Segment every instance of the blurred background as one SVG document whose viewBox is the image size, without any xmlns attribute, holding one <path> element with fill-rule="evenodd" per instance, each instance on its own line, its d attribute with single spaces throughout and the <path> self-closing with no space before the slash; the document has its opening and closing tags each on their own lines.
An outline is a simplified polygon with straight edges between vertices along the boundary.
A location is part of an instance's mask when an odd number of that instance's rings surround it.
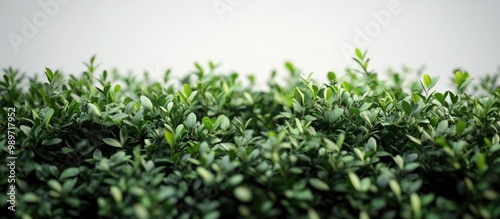
<svg viewBox="0 0 500 219">
<path fill-rule="evenodd" d="M 319 81 L 326 81 L 326 73 L 330 70 L 342 75 L 346 67 L 355 66 L 351 59 L 355 46 L 368 51 L 371 68 L 383 73 L 390 68 L 400 72 L 404 65 L 415 70 L 425 65 L 425 72 L 432 76 L 442 76 L 436 88 L 442 90 L 450 87 L 449 79 L 454 68 L 464 68 L 475 78 L 488 74 L 498 74 L 500 41 L 500 1 L 491 0 L 478 2 L 466 0 L 418 1 L 402 0 L 352 1 L 339 0 L 295 1 L 236 0 L 146 1 L 49 0 L 17 1 L 0 0 L 0 68 L 12 66 L 30 74 L 43 74 L 45 67 L 59 69 L 68 74 L 79 74 L 86 69 L 82 63 L 95 54 L 102 69 L 118 68 L 122 72 L 142 73 L 146 69 L 161 78 L 165 68 L 171 68 L 174 77 L 179 78 L 194 70 L 194 61 L 199 62 L 205 66 L 211 60 L 222 65 L 219 70 L 227 73 L 233 71 L 244 74 L 255 74 L 259 82 L 267 81 L 271 71 L 275 69 L 282 78 L 287 75 L 283 63 L 290 60 L 306 74 L 314 71 L 314 78 Z"/>
</svg>

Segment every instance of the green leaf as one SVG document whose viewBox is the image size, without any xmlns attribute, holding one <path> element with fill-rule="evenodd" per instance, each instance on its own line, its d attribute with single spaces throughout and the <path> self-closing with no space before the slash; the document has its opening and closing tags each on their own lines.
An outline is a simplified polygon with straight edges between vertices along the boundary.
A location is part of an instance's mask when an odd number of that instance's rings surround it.
<svg viewBox="0 0 500 219">
<path fill-rule="evenodd" d="M 127 142 L 128 138 L 128 133 L 129 135 L 128 131 L 126 127 L 124 127 L 120 129 L 120 134 L 119 132 L 120 140 L 121 144 L 123 145 Z"/>
<path fill-rule="evenodd" d="M 481 153 L 477 153 L 475 156 L 476 160 L 476 166 L 478 170 L 482 171 L 486 170 L 488 166 L 486 162 L 486 158 L 485 154 Z"/>
<path fill-rule="evenodd" d="M 234 186 L 238 185 L 244 180 L 244 176 L 242 174 L 238 174 L 233 176 L 228 179 L 228 182 L 230 186 Z"/>
<path fill-rule="evenodd" d="M 300 104 L 303 105 L 305 102 L 304 98 L 304 94 L 300 90 L 299 88 L 295 88 L 294 95 L 295 100 Z"/>
<path fill-rule="evenodd" d="M 50 110 L 49 108 L 45 114 L 45 117 L 43 122 L 45 125 L 45 127 L 48 127 L 50 121 L 53 116 L 54 112 L 54 111 L 51 107 Z"/>
<path fill-rule="evenodd" d="M 330 123 L 333 123 L 337 121 L 344 112 L 344 109 L 340 108 L 338 108 L 331 111 L 325 111 L 325 115 L 324 116 L 326 120 Z"/>
<path fill-rule="evenodd" d="M 407 172 L 410 172 L 416 169 L 420 166 L 420 164 L 415 162 L 411 162 L 413 163 L 409 163 L 404 166 L 403 170 Z"/>
<path fill-rule="evenodd" d="M 371 179 L 368 177 L 363 178 L 360 182 L 360 191 L 364 192 L 368 191 L 371 185 Z"/>
<path fill-rule="evenodd" d="M 167 142 L 170 146 L 174 146 L 174 137 L 172 133 L 170 131 L 166 130 L 165 129 L 164 134 L 165 138 Z"/>
<path fill-rule="evenodd" d="M 346 81 L 344 81 L 342 85 L 346 91 L 350 93 L 352 88 L 350 84 Z"/>
<path fill-rule="evenodd" d="M 61 184 L 56 180 L 52 179 L 51 179 L 47 181 L 48 186 L 53 190 L 59 193 L 61 193 L 63 189 L 62 188 Z"/>
<path fill-rule="evenodd" d="M 210 183 L 214 181 L 214 177 L 212 173 L 203 167 L 200 166 L 196 168 L 197 173 L 199 174 L 204 181 Z"/>
<path fill-rule="evenodd" d="M 97 159 L 101 159 L 102 157 L 102 153 L 99 149 L 95 149 L 93 153 L 93 158 L 97 160 Z"/>
<path fill-rule="evenodd" d="M 174 142 L 176 142 L 179 138 L 180 140 L 182 136 L 185 132 L 185 128 L 183 124 L 179 124 L 176 128 L 174 135 Z"/>
<path fill-rule="evenodd" d="M 330 72 L 327 73 L 327 78 L 331 81 L 335 81 L 336 80 L 336 76 L 335 73 L 330 71 Z"/>
<path fill-rule="evenodd" d="M 72 178 L 65 181 L 67 182 L 64 182 L 63 187 L 63 191 L 67 193 L 71 192 L 72 190 L 73 192 L 74 187 L 76 184 L 78 180 L 78 178 Z"/>
<path fill-rule="evenodd" d="M 310 208 L 308 210 L 308 215 L 309 219 L 321 219 L 321 218 L 317 212 L 314 210 L 316 209 Z"/>
<path fill-rule="evenodd" d="M 23 125 L 22 126 L 21 124 L 20 129 L 26 136 L 32 136 L 32 132 L 31 134 L 32 129 L 30 127 Z"/>
<path fill-rule="evenodd" d="M 310 184 L 315 188 L 319 190 L 325 191 L 329 191 L 330 189 L 330 187 L 326 183 L 319 179 L 315 178 L 310 178 L 309 181 Z"/>
<path fill-rule="evenodd" d="M 237 186 L 233 191 L 234 196 L 240 201 L 243 202 L 250 202 L 252 199 L 252 192 L 248 186 Z"/>
<path fill-rule="evenodd" d="M 54 74 L 53 73 L 50 69 L 46 67 L 45 70 L 46 70 L 45 73 L 50 84 L 52 82 L 54 78 Z"/>
<path fill-rule="evenodd" d="M 58 144 L 62 142 L 62 139 L 60 138 L 53 138 L 51 139 L 45 139 L 42 141 L 42 145 L 54 145 Z"/>
<path fill-rule="evenodd" d="M 363 152 L 358 148 L 354 148 L 353 150 L 355 154 L 358 158 L 359 159 L 363 161 L 365 157 L 364 152 Z"/>
<path fill-rule="evenodd" d="M 466 81 L 464 74 L 460 71 L 456 71 L 455 76 L 455 82 L 458 88 L 459 87 L 465 82 L 465 79 Z"/>
<path fill-rule="evenodd" d="M 285 65 L 285 66 L 289 71 L 291 75 L 295 75 L 295 71 L 296 73 L 294 65 L 290 62 L 286 62 Z"/>
<path fill-rule="evenodd" d="M 437 92 L 435 94 L 434 92 L 434 96 L 440 103 L 444 103 L 446 96 L 441 93 Z"/>
<path fill-rule="evenodd" d="M 184 89 L 184 93 L 187 98 L 189 98 L 192 92 L 192 90 L 190 86 L 188 84 L 184 84 L 183 91 Z"/>
<path fill-rule="evenodd" d="M 295 199 L 305 201 L 310 201 L 314 199 L 314 197 L 312 193 L 309 189 L 303 189 L 305 190 L 295 191 L 295 192 L 293 196 Z"/>
<path fill-rule="evenodd" d="M 29 193 L 25 193 L 22 198 L 23 200 L 24 201 L 28 203 L 36 203 L 40 202 L 40 198 L 35 194 L 30 192 Z"/>
<path fill-rule="evenodd" d="M 137 203 L 136 202 L 133 207 L 135 214 L 138 219 L 147 219 L 149 218 L 149 214 L 147 208 L 142 205 L 143 204 Z"/>
<path fill-rule="evenodd" d="M 111 186 L 110 188 L 110 192 L 112 196 L 117 203 L 121 203 L 122 201 L 122 193 L 120 189 L 116 186 Z"/>
<path fill-rule="evenodd" d="M 456 122 L 456 131 L 458 135 L 462 135 L 462 134 L 464 131 L 466 127 L 466 122 L 462 120 L 460 120 Z"/>
<path fill-rule="evenodd" d="M 376 151 L 377 149 L 377 144 L 376 140 L 372 137 L 370 137 L 367 143 L 367 149 Z"/>
<path fill-rule="evenodd" d="M 436 131 L 438 133 L 444 133 L 448 128 L 448 121 L 446 120 L 442 120 L 444 121 L 439 122 L 437 126 Z"/>
<path fill-rule="evenodd" d="M 423 76 L 423 80 L 425 85 L 427 89 L 429 89 L 432 81 L 430 76 L 428 74 L 424 74 Z"/>
<path fill-rule="evenodd" d="M 196 125 L 197 119 L 195 114 L 191 112 L 187 117 L 186 122 L 186 127 L 190 129 L 192 128 Z"/>
<path fill-rule="evenodd" d="M 389 180 L 389 185 L 391 189 L 398 199 L 399 201 L 401 198 L 401 188 L 399 184 L 396 180 L 392 179 Z"/>
<path fill-rule="evenodd" d="M 410 139 L 410 140 L 419 145 L 423 144 L 422 143 L 419 139 L 415 137 L 408 134 L 405 135 Z"/>
<path fill-rule="evenodd" d="M 124 119 L 129 117 L 129 115 L 124 113 L 119 113 L 114 115 L 110 118 L 114 121 L 120 121 Z"/>
<path fill-rule="evenodd" d="M 149 110 L 152 110 L 153 106 L 151 100 L 147 97 L 143 95 L 141 95 L 140 98 L 141 105 L 145 108 Z"/>
<path fill-rule="evenodd" d="M 406 115 L 411 115 L 412 111 L 412 108 L 410 104 L 406 101 L 402 101 L 402 107 Z"/>
<path fill-rule="evenodd" d="M 399 168 L 399 169 L 403 169 L 404 165 L 404 161 L 403 158 L 399 155 L 397 155 L 397 156 L 393 158 L 395 162 Z"/>
<path fill-rule="evenodd" d="M 67 169 L 62 172 L 59 178 L 60 179 L 70 178 L 76 176 L 80 174 L 80 172 L 79 168 L 73 167 L 71 167 Z"/>
<path fill-rule="evenodd" d="M 470 79 L 466 79 L 459 87 L 459 90 L 462 91 L 464 91 L 469 84 L 475 79 L 471 78 L 468 78 Z"/>
<path fill-rule="evenodd" d="M 206 116 L 204 118 L 203 116 L 202 122 L 205 128 L 206 128 L 211 131 L 213 129 L 213 125 L 210 118 Z"/>
<path fill-rule="evenodd" d="M 358 176 L 354 173 L 349 171 L 348 176 L 352 185 L 356 191 L 359 191 L 360 187 L 360 180 Z"/>
<path fill-rule="evenodd" d="M 304 128 L 301 121 L 299 120 L 301 119 L 295 118 L 295 121 L 297 128 L 301 134 L 304 133 Z"/>
<path fill-rule="evenodd" d="M 417 193 L 412 193 L 410 196 L 410 203 L 413 213 L 416 215 L 415 218 L 419 218 L 421 214 L 421 203 L 420 198 Z"/>
<path fill-rule="evenodd" d="M 230 121 L 228 117 L 224 115 L 221 115 L 222 120 L 221 118 L 220 128 L 225 131 L 226 130 L 230 127 Z"/>
<path fill-rule="evenodd" d="M 363 60 L 364 57 L 363 57 L 362 53 L 359 48 L 356 48 L 355 51 L 356 56 L 359 60 Z"/>
<path fill-rule="evenodd" d="M 89 103 L 89 108 L 91 109 L 92 113 L 98 116 L 101 116 L 101 111 L 97 105 L 93 103 Z"/>
<path fill-rule="evenodd" d="M 118 141 L 112 138 L 104 138 L 103 141 L 107 144 L 114 147 L 122 147 L 122 144 Z"/>
</svg>

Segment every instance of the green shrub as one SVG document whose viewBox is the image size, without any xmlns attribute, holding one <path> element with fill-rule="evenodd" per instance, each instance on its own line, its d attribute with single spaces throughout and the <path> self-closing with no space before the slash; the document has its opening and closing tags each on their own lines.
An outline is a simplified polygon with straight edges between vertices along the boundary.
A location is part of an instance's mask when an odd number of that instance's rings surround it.
<svg viewBox="0 0 500 219">
<path fill-rule="evenodd" d="M 196 72 L 183 79 L 183 86 L 170 85 L 170 71 L 165 72 L 164 82 L 119 75 L 116 71 L 97 73 L 95 59 L 91 59 L 81 77 L 71 76 L 65 79 L 61 73 L 46 69 L 47 81 L 28 77 L 13 68 L 4 69 L 3 79 L 0 83 L 0 115 L 2 162 L 0 169 L 2 191 L 11 185 L 7 180 L 10 170 L 7 164 L 11 145 L 15 145 L 16 167 L 16 216 L 24 218 L 171 218 L 462 218 L 500 218 L 500 89 L 496 81 L 498 76 L 484 78 L 473 90 L 468 72 L 456 70 L 453 80 L 457 91 L 436 92 L 432 90 L 438 79 L 424 74 L 421 81 L 411 82 L 404 80 L 405 75 L 391 71 L 388 82 L 378 79 L 376 72 L 367 70 L 369 61 L 358 49 L 356 60 L 361 70 L 349 69 L 342 79 L 330 71 L 324 83 L 318 83 L 300 73 L 291 63 L 285 63 L 290 75 L 285 84 L 280 86 L 273 74 L 266 91 L 255 91 L 255 76 L 249 77 L 251 87 L 243 86 L 238 74 L 221 75 L 215 73 L 217 65 L 210 63 L 208 69 L 196 63 Z M 2 192 L 0 206 L 4 210 L 9 206 L 7 192 Z M 14 131 L 15 144 L 9 143 L 9 130 Z M 13 107 L 15 111 L 14 118 L 8 110 Z"/>
</svg>

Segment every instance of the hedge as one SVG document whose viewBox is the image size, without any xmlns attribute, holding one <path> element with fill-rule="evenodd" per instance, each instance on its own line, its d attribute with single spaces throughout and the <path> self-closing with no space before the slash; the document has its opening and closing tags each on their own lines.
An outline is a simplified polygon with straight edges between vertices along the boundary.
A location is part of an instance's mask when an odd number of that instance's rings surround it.
<svg viewBox="0 0 500 219">
<path fill-rule="evenodd" d="M 100 71 L 93 56 L 81 76 L 65 75 L 58 71 L 45 70 L 46 78 L 28 77 L 17 69 L 6 68 L 0 83 L 1 181 L 0 207 L 22 218 L 305 218 L 500 218 L 500 89 L 497 80 L 499 74 L 473 80 L 466 71 L 457 70 L 452 73 L 453 91 L 439 92 L 432 90 L 438 79 L 420 73 L 420 81 L 407 80 L 411 73 L 388 71 L 387 80 L 379 79 L 379 73 L 369 69 L 367 54 L 357 50 L 355 60 L 360 67 L 347 70 L 341 77 L 330 71 L 320 83 L 303 74 L 291 63 L 285 64 L 290 74 L 284 81 L 273 73 L 264 90 L 256 89 L 256 76 L 244 78 L 238 73 L 221 74 L 217 72 L 218 65 L 211 62 L 206 66 L 195 64 L 196 71 L 182 79 L 180 84 L 173 83 L 171 71 L 166 71 L 162 80 L 120 74 L 116 71 Z M 10 200 L 11 185 L 15 187 L 15 212 L 9 210 Z M 9 164 L 16 156 L 14 169 Z M 15 184 L 9 180 L 14 172 Z"/>
</svg>

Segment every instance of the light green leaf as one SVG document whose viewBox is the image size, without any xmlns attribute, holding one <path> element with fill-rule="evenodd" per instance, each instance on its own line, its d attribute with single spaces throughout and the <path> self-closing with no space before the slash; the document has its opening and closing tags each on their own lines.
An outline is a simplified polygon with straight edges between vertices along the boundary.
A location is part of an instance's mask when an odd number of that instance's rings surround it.
<svg viewBox="0 0 500 219">
<path fill-rule="evenodd" d="M 458 120 L 460 121 L 457 121 L 456 126 L 456 130 L 457 134 L 461 135 L 464 131 L 466 127 L 466 122 L 462 120 Z"/>
<path fill-rule="evenodd" d="M 352 88 L 350 84 L 346 81 L 344 81 L 342 85 L 346 91 L 350 93 Z"/>
<path fill-rule="evenodd" d="M 364 161 L 364 154 L 365 156 L 364 152 L 363 152 L 358 148 L 354 148 L 353 150 L 355 154 L 358 158 L 359 159 L 363 161 Z"/>
<path fill-rule="evenodd" d="M 122 202 L 122 193 L 120 189 L 116 186 L 111 186 L 110 188 L 110 192 L 115 201 L 118 203 Z"/>
<path fill-rule="evenodd" d="M 187 84 L 184 84 L 183 90 L 184 90 L 185 97 L 188 98 L 189 98 L 192 92 L 192 91 L 191 87 Z"/>
<path fill-rule="evenodd" d="M 354 173 L 353 172 L 349 172 L 348 175 L 351 183 L 356 191 L 359 191 L 360 187 L 360 180 L 358 176 Z"/>
<path fill-rule="evenodd" d="M 412 193 L 410 196 L 410 202 L 413 213 L 416 215 L 416 218 L 419 218 L 421 214 L 421 203 L 420 198 L 417 193 Z"/>
<path fill-rule="evenodd" d="M 399 155 L 397 155 L 397 156 L 393 158 L 395 162 L 400 169 L 403 169 L 404 165 L 404 161 L 402 157 Z"/>
<path fill-rule="evenodd" d="M 210 183 L 214 181 L 214 177 L 212 173 L 208 170 L 203 167 L 200 166 L 196 168 L 197 173 L 200 175 L 203 180 Z"/>
<path fill-rule="evenodd" d="M 416 169 L 420 166 L 420 164 L 415 162 L 411 162 L 413 163 L 409 163 L 404 166 L 403 170 L 407 172 L 410 172 Z"/>
<path fill-rule="evenodd" d="M 244 180 L 244 176 L 242 174 L 238 174 L 233 176 L 228 179 L 228 183 L 232 186 L 235 186 L 239 184 Z"/>
<path fill-rule="evenodd" d="M 336 80 L 336 76 L 335 73 L 330 71 L 330 72 L 327 73 L 327 78 L 331 81 L 332 81 Z"/>
<path fill-rule="evenodd" d="M 406 135 L 409 139 L 415 143 L 418 143 L 416 144 L 421 145 L 422 143 L 420 140 L 415 137 L 414 137 L 410 135 L 406 134 Z"/>
<path fill-rule="evenodd" d="M 104 138 L 103 141 L 107 144 L 114 147 L 122 147 L 122 144 L 118 141 L 112 138 Z"/>
<path fill-rule="evenodd" d="M 444 133 L 448 127 L 448 121 L 446 120 L 442 120 L 444 121 L 439 122 L 437 126 L 436 131 L 438 133 Z"/>
<path fill-rule="evenodd" d="M 45 125 L 45 127 L 48 127 L 48 125 L 52 117 L 53 117 L 54 111 L 51 107 L 50 110 L 49 108 L 45 114 L 45 117 L 43 122 Z"/>
<path fill-rule="evenodd" d="M 367 192 L 371 185 L 371 179 L 368 177 L 363 178 L 360 182 L 360 191 Z"/>
<path fill-rule="evenodd" d="M 233 192 L 234 196 L 239 200 L 243 202 L 250 202 L 252 199 L 252 192 L 248 186 L 239 186 L 235 188 Z"/>
<path fill-rule="evenodd" d="M 55 191 L 59 193 L 62 192 L 62 186 L 57 180 L 51 179 L 47 181 L 47 183 L 50 188 Z"/>
<path fill-rule="evenodd" d="M 370 137 L 367 143 L 367 149 L 375 151 L 377 150 L 377 144 L 376 140 L 372 137 Z"/>
<path fill-rule="evenodd" d="M 60 179 L 62 179 L 74 177 L 80 174 L 80 172 L 79 168 L 75 167 L 71 167 L 66 169 L 61 173 L 61 174 L 59 178 Z"/>
<path fill-rule="evenodd" d="M 140 98 L 141 105 L 145 108 L 149 110 L 152 110 L 153 106 L 151 100 L 147 97 L 143 95 L 141 95 Z"/>
<path fill-rule="evenodd" d="M 30 192 L 29 193 L 25 193 L 23 196 L 23 200 L 26 202 L 31 203 L 35 203 L 40 202 L 40 198 L 35 194 Z"/>
<path fill-rule="evenodd" d="M 392 179 L 389 181 L 389 185 L 391 189 L 398 199 L 402 198 L 401 197 L 401 188 L 399 184 L 396 180 Z"/>
<path fill-rule="evenodd" d="M 186 122 L 186 126 L 191 129 L 192 128 L 196 125 L 197 119 L 195 114 L 191 112 L 187 117 Z"/>
<path fill-rule="evenodd" d="M 457 71 L 455 74 L 455 82 L 458 87 L 460 87 L 465 81 L 466 80 L 462 72 L 461 71 Z"/>
<path fill-rule="evenodd" d="M 316 209 L 310 208 L 309 207 L 308 212 L 309 219 L 321 219 L 321 218 L 317 212 L 314 210 Z"/>
<path fill-rule="evenodd" d="M 427 89 L 429 89 L 432 81 L 430 76 L 428 74 L 424 74 L 423 76 L 423 80 L 425 85 Z"/>
<path fill-rule="evenodd" d="M 147 209 L 142 204 L 138 203 L 135 203 L 133 207 L 135 214 L 138 219 L 147 219 L 149 218 L 149 214 Z"/>
<path fill-rule="evenodd" d="M 301 119 L 295 118 L 296 125 L 299 131 L 299 133 L 302 133 L 300 134 L 304 133 L 304 131 L 302 123 L 300 120 Z"/>
<path fill-rule="evenodd" d="M 172 133 L 170 131 L 166 130 L 165 129 L 164 134 L 165 138 L 168 143 L 170 146 L 174 146 L 174 137 Z"/>
<path fill-rule="evenodd" d="M 359 48 L 356 48 L 355 51 L 355 53 L 357 57 L 359 60 L 363 60 L 364 57 L 363 56 Z"/>
<path fill-rule="evenodd" d="M 89 108 L 91 109 L 92 113 L 98 116 L 101 116 L 101 111 L 96 104 L 92 103 L 89 103 Z"/>
<path fill-rule="evenodd" d="M 124 118 L 128 118 L 130 116 L 127 114 L 123 113 L 119 113 L 114 115 L 110 118 L 114 121 L 120 121 L 124 119 Z"/>
<path fill-rule="evenodd" d="M 222 120 L 221 118 L 220 128 L 225 131 L 226 130 L 230 127 L 230 121 L 228 117 L 224 115 L 221 115 Z"/>
<path fill-rule="evenodd" d="M 322 181 L 322 180 L 315 178 L 311 178 L 308 180 L 311 185 L 315 188 L 319 190 L 325 191 L 329 191 L 330 189 L 329 185 Z"/>
</svg>

